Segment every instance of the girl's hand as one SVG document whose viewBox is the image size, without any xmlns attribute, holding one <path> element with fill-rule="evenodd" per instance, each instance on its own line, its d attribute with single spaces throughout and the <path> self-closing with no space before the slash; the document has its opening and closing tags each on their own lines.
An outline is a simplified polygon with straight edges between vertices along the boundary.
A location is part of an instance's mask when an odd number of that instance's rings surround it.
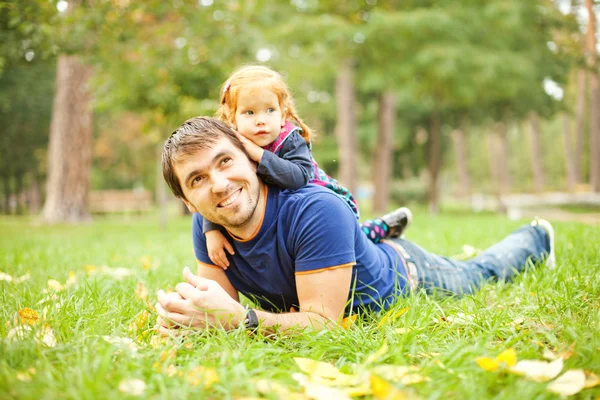
<svg viewBox="0 0 600 400">
<path fill-rule="evenodd" d="M 258 163 L 260 163 L 262 156 L 265 150 L 259 146 L 236 131 L 236 134 L 239 139 L 252 160 Z"/>
<path fill-rule="evenodd" d="M 224 249 L 226 249 L 231 255 L 235 254 L 235 253 L 231 245 L 224 236 L 219 230 L 212 230 L 205 233 L 206 240 L 206 244 L 208 252 L 209 257 L 214 264 L 226 270 L 229 265 Z"/>
</svg>

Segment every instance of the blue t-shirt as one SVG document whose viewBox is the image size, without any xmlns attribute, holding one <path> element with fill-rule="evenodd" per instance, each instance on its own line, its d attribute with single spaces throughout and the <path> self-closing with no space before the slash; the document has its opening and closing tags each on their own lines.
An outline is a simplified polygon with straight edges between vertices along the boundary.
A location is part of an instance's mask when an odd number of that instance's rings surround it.
<svg viewBox="0 0 600 400">
<path fill-rule="evenodd" d="M 399 297 L 408 292 L 406 269 L 398 253 L 386 243 L 373 244 L 361 230 L 351 209 L 341 198 L 331 191 L 320 186 L 309 184 L 297 190 L 282 190 L 275 186 L 266 185 L 267 191 L 264 218 L 260 227 L 254 236 L 246 240 L 236 239 L 223 229 L 223 233 L 236 252 L 232 257 L 226 252 L 230 265 L 225 273 L 234 288 L 248 297 L 258 302 L 263 309 L 271 311 L 289 311 L 291 307 L 299 308 L 295 279 L 296 275 L 313 273 L 325 270 L 353 266 L 353 275 L 345 314 L 365 308 L 377 311 L 386 308 Z M 214 266 L 207 253 L 205 237 L 202 232 L 203 217 L 196 213 L 193 217 L 193 241 L 196 258 L 202 264 Z"/>
</svg>

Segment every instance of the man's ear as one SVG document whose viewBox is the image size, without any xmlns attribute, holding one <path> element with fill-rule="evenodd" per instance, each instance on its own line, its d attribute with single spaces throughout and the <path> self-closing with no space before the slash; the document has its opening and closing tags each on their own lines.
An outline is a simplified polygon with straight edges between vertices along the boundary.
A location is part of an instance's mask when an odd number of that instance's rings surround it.
<svg viewBox="0 0 600 400">
<path fill-rule="evenodd" d="M 182 199 L 187 208 L 190 212 L 191 213 L 196 213 L 198 212 L 196 208 L 190 202 L 185 199 Z"/>
</svg>

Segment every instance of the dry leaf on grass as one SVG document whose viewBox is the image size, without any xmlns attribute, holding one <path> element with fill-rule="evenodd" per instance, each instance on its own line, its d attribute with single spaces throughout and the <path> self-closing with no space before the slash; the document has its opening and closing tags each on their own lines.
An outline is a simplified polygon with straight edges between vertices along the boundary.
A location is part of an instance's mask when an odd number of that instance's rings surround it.
<svg viewBox="0 0 600 400">
<path fill-rule="evenodd" d="M 390 381 L 401 383 L 404 385 L 409 385 L 431 380 L 428 378 L 416 373 L 420 368 L 413 366 L 387 365 L 381 365 L 374 368 L 373 371 L 376 375 Z"/>
<path fill-rule="evenodd" d="M 354 323 L 357 318 L 357 314 L 354 314 L 350 316 L 343 319 L 341 324 L 342 328 L 346 329 L 350 329 Z"/>
<path fill-rule="evenodd" d="M 271 395 L 275 395 L 278 399 L 295 400 L 305 400 L 309 398 L 301 393 L 294 393 L 282 385 L 276 382 L 271 381 L 264 379 L 262 379 L 255 382 L 255 388 L 259 393 L 267 396 Z"/>
<path fill-rule="evenodd" d="M 325 381 L 329 381 L 331 384 L 338 385 L 345 385 L 352 381 L 352 375 L 348 375 L 341 372 L 334 366 L 330 363 L 322 362 L 306 358 L 295 357 L 294 360 L 301 370 L 307 374 L 312 378 L 319 378 Z"/>
<path fill-rule="evenodd" d="M 197 386 L 202 385 L 206 389 L 210 388 L 213 384 L 219 381 L 219 377 L 215 369 L 202 366 L 197 366 L 185 373 L 185 377 L 188 382 L 191 386 Z"/>
<path fill-rule="evenodd" d="M 139 281 L 135 290 L 135 296 L 140 299 L 144 301 L 148 301 L 148 294 L 149 296 L 148 290 L 144 284 L 143 282 Z"/>
<path fill-rule="evenodd" d="M 379 400 L 403 400 L 407 398 L 406 394 L 385 380 L 375 375 L 371 375 L 370 380 L 372 393 L 375 398 Z"/>
<path fill-rule="evenodd" d="M 57 280 L 53 279 L 49 279 L 47 282 L 48 289 L 58 292 L 64 290 L 64 286 Z"/>
<path fill-rule="evenodd" d="M 390 309 L 382 318 L 377 325 L 378 328 L 384 325 L 388 320 L 393 321 L 408 311 L 410 307 L 406 307 L 399 310 Z"/>
<path fill-rule="evenodd" d="M 486 357 L 480 357 L 476 358 L 476 362 L 483 370 L 488 371 L 495 371 L 503 367 L 511 367 L 515 366 L 517 357 L 515 350 L 510 348 L 500 353 L 496 358 Z"/>
<path fill-rule="evenodd" d="M 291 375 L 304 389 L 306 397 L 310 399 L 319 400 L 350 400 L 349 396 L 344 390 L 324 385 L 320 383 L 314 382 L 307 376 L 301 373 L 295 373 Z"/>
<path fill-rule="evenodd" d="M 32 274 L 28 273 L 27 273 L 19 277 L 14 277 L 10 275 L 3 272 L 0 272 L 0 281 L 5 281 L 9 283 L 18 284 L 30 279 Z"/>
<path fill-rule="evenodd" d="M 139 379 L 123 379 L 119 384 L 118 388 L 120 392 L 131 395 L 136 396 L 141 396 L 145 391 L 147 386 L 145 382 Z"/>
<path fill-rule="evenodd" d="M 525 376 L 527 378 L 539 382 L 546 382 L 556 377 L 561 371 L 563 367 L 563 361 L 561 357 L 559 359 L 549 362 L 534 360 L 524 360 L 520 361 L 513 367 L 509 368 L 509 371 L 516 374 Z"/>
<path fill-rule="evenodd" d="M 30 308 L 23 308 L 17 312 L 17 321 L 18 323 L 22 323 L 28 325 L 34 325 L 40 322 L 40 315 L 34 310 Z"/>
<path fill-rule="evenodd" d="M 584 371 L 580 369 L 575 370 L 569 370 L 548 385 L 547 389 L 555 393 L 565 396 L 570 396 L 579 393 L 585 386 L 586 381 L 586 377 Z"/>
<path fill-rule="evenodd" d="M 373 364 L 387 354 L 389 349 L 389 346 L 386 339 L 383 343 L 382 347 L 374 353 L 370 354 L 365 361 L 364 364 L 365 365 Z"/>
</svg>

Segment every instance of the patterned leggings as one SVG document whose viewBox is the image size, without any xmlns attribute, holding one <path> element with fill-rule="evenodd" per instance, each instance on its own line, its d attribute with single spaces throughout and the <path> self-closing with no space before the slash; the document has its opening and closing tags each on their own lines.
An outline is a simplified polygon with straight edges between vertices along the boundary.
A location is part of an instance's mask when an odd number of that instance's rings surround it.
<svg viewBox="0 0 600 400">
<path fill-rule="evenodd" d="M 387 236 L 389 229 L 388 225 L 384 221 L 379 218 L 376 219 L 368 220 L 362 223 L 361 224 L 361 229 L 373 243 L 378 243 Z"/>
</svg>

